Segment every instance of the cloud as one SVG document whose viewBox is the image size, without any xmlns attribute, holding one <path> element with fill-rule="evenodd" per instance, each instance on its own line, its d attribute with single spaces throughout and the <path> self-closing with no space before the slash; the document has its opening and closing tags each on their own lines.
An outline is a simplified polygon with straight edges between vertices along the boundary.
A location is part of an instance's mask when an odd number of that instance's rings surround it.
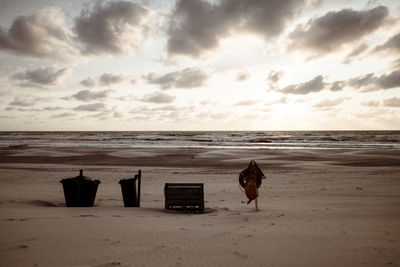
<svg viewBox="0 0 400 267">
<path fill-rule="evenodd" d="M 324 89 L 325 85 L 322 75 L 319 75 L 314 78 L 313 79 L 303 83 L 289 85 L 279 90 L 284 93 L 294 94 L 298 94 L 302 95 L 314 92 L 318 92 Z"/>
<path fill-rule="evenodd" d="M 242 70 L 241 70 L 237 72 L 236 76 L 236 80 L 240 82 L 243 81 L 248 80 L 251 76 L 248 70 L 246 69 Z"/>
<path fill-rule="evenodd" d="M 359 40 L 365 36 L 371 33 L 383 25 L 388 15 L 388 9 L 384 6 L 379 6 L 372 9 L 361 11 L 357 11 L 350 9 L 345 9 L 336 12 L 332 11 L 327 13 L 323 16 L 315 19 L 310 19 L 307 23 L 298 25 L 289 35 L 291 42 L 289 46 L 290 49 L 310 50 L 315 55 L 322 55 L 341 49 L 344 45 L 353 43 Z"/>
<path fill-rule="evenodd" d="M 61 110 L 64 108 L 55 106 L 54 107 L 50 106 L 48 107 L 44 107 L 43 110 L 46 111 L 52 111 Z"/>
<path fill-rule="evenodd" d="M 400 87 L 400 70 L 396 70 L 388 74 L 384 74 L 380 76 L 377 76 L 373 73 L 371 73 L 353 78 L 348 80 L 348 86 L 358 89 L 362 91 L 372 91 L 386 89 L 390 89 Z"/>
<path fill-rule="evenodd" d="M 3 50 L 10 51 L 18 55 L 22 54 L 40 58 L 44 57 L 68 61 L 78 53 L 71 44 L 69 31 L 64 27 L 64 13 L 59 9 L 54 7 L 50 7 L 44 9 L 37 13 L 29 16 L 20 16 L 15 19 L 8 30 L 0 27 L 0 49 Z"/>
<path fill-rule="evenodd" d="M 362 43 L 350 52 L 345 58 L 343 62 L 343 63 L 347 64 L 351 62 L 351 60 L 352 60 L 361 54 L 369 48 L 369 47 L 366 43 Z"/>
<path fill-rule="evenodd" d="M 62 118 L 71 117 L 75 115 L 74 113 L 66 112 L 64 113 L 62 113 L 51 116 L 53 118 Z"/>
<path fill-rule="evenodd" d="M 344 81 L 337 81 L 333 82 L 330 86 L 330 90 L 333 91 L 333 92 L 342 90 L 346 85 L 346 82 Z"/>
<path fill-rule="evenodd" d="M 124 95 L 126 96 L 121 96 L 116 98 L 117 100 L 124 101 L 133 101 L 137 98 L 133 95 Z"/>
<path fill-rule="evenodd" d="M 399 108 L 400 106 L 400 98 L 398 97 L 394 97 L 389 99 L 383 100 L 383 102 L 384 106 L 391 107 L 395 107 Z"/>
<path fill-rule="evenodd" d="M 346 98 L 338 98 L 333 100 L 327 99 L 323 100 L 313 106 L 313 107 L 318 108 L 330 108 L 338 105 L 342 103 L 345 99 Z"/>
<path fill-rule="evenodd" d="M 283 77 L 284 73 L 283 71 L 276 71 L 272 70 L 268 75 L 267 80 L 272 83 L 276 83 Z"/>
<path fill-rule="evenodd" d="M 202 86 L 207 79 L 209 78 L 208 74 L 196 68 L 187 68 L 180 71 L 176 71 L 167 73 L 158 77 L 153 73 L 147 74 L 149 75 L 144 76 L 148 83 L 152 84 L 156 84 L 160 85 L 161 89 L 182 88 L 186 88 L 186 89 L 198 87 Z"/>
<path fill-rule="evenodd" d="M 380 101 L 374 100 L 369 100 L 371 101 L 362 102 L 361 104 L 362 106 L 371 107 L 379 107 L 380 105 Z"/>
<path fill-rule="evenodd" d="M 147 102 L 159 104 L 172 103 L 176 97 L 171 95 L 159 92 L 157 92 L 145 96 L 141 99 L 140 100 L 144 102 Z"/>
<path fill-rule="evenodd" d="M 217 3 L 212 3 L 202 0 L 178 0 L 171 16 L 167 33 L 168 35 L 168 53 L 171 55 L 184 55 L 196 57 L 201 56 L 204 52 L 215 49 L 219 46 L 219 40 L 235 32 L 249 32 L 257 34 L 268 40 L 282 33 L 286 25 L 296 14 L 303 5 L 304 1 L 290 0 L 271 0 L 267 1 L 251 0 L 222 0 Z"/>
<path fill-rule="evenodd" d="M 265 103 L 266 106 L 269 106 L 279 104 L 284 104 L 288 103 L 289 100 L 288 99 L 286 96 L 282 96 L 281 98 L 274 100 L 266 102 Z"/>
<path fill-rule="evenodd" d="M 20 106 L 24 107 L 31 106 L 35 105 L 36 99 L 32 97 L 15 97 L 13 101 L 9 103 L 9 105 L 14 106 Z"/>
<path fill-rule="evenodd" d="M 90 101 L 96 101 L 103 100 L 109 97 L 110 95 L 113 91 L 111 90 L 105 90 L 97 92 L 95 92 L 88 90 L 82 90 L 77 93 L 71 96 L 71 97 L 81 101 L 89 102 Z"/>
<path fill-rule="evenodd" d="M 374 75 L 374 73 L 370 73 L 349 79 L 347 83 L 349 86 L 357 89 L 362 88 L 368 86 L 370 86 L 374 84 L 376 80 L 376 78 Z"/>
<path fill-rule="evenodd" d="M 95 104 L 79 105 L 73 108 L 74 111 L 91 111 L 89 112 L 103 111 L 106 107 L 107 106 L 103 103 L 93 103 Z"/>
<path fill-rule="evenodd" d="M 243 100 L 245 101 L 241 101 L 235 104 L 235 105 L 244 106 L 250 106 L 255 104 L 259 102 L 255 100 Z"/>
<path fill-rule="evenodd" d="M 283 88 L 272 87 L 273 90 L 284 93 L 293 94 L 304 95 L 309 93 L 318 92 L 323 90 L 328 89 L 333 92 L 342 90 L 345 87 L 349 87 L 356 91 L 367 92 L 381 90 L 386 90 L 394 88 L 400 87 L 400 70 L 396 70 L 388 74 L 383 74 L 378 76 L 373 73 L 364 74 L 347 80 L 343 80 L 331 82 L 325 82 L 323 76 L 319 75 L 309 81 L 301 83 L 289 85 Z"/>
<path fill-rule="evenodd" d="M 96 85 L 96 81 L 93 79 L 89 77 L 87 77 L 87 78 L 81 81 L 81 84 L 86 87 L 94 87 Z"/>
<path fill-rule="evenodd" d="M 46 67 L 44 68 L 40 68 L 32 70 L 26 70 L 17 72 L 12 75 L 13 79 L 21 82 L 21 85 L 28 86 L 53 86 L 57 85 L 67 76 L 69 72 L 66 68 L 58 69 L 51 67 Z"/>
<path fill-rule="evenodd" d="M 397 34 L 391 37 L 383 44 L 375 47 L 374 50 L 375 51 L 384 51 L 396 53 L 400 53 L 400 33 Z"/>
<path fill-rule="evenodd" d="M 110 85 L 122 82 L 125 78 L 125 76 L 121 74 L 104 73 L 99 77 L 99 81 L 102 86 L 110 86 Z"/>
<path fill-rule="evenodd" d="M 377 79 L 377 84 L 383 89 L 389 89 L 393 88 L 400 87 L 400 70 L 397 70 L 387 75 L 382 75 L 378 78 Z"/>
<path fill-rule="evenodd" d="M 118 118 L 122 118 L 123 116 L 124 115 L 120 112 L 114 112 L 113 115 L 113 117 Z"/>
<path fill-rule="evenodd" d="M 148 26 L 151 22 L 151 12 L 138 4 L 126 1 L 114 1 L 110 2 L 98 1 L 89 9 L 83 10 L 79 16 L 75 18 L 74 30 L 78 39 L 83 45 L 81 51 L 84 54 L 94 55 L 99 54 L 108 54 L 119 55 L 136 51 L 142 42 L 146 33 L 149 29 Z"/>
<path fill-rule="evenodd" d="M 97 78 L 93 78 L 89 77 L 81 81 L 81 84 L 87 87 L 91 87 L 91 88 L 96 86 L 96 84 L 100 84 L 102 86 L 109 86 L 125 81 L 128 77 L 124 74 L 123 74 L 103 73 L 102 75 Z"/>
</svg>

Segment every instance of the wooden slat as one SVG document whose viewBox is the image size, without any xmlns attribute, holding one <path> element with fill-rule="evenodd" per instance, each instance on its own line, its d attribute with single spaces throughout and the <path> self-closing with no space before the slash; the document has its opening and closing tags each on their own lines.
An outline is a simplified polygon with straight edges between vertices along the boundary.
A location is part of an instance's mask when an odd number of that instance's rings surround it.
<svg viewBox="0 0 400 267">
<path fill-rule="evenodd" d="M 166 209 L 171 209 L 179 207 L 183 209 L 189 208 L 196 208 L 201 211 L 204 209 L 204 185 L 201 183 L 166 183 L 164 188 L 165 198 L 165 205 Z"/>
</svg>

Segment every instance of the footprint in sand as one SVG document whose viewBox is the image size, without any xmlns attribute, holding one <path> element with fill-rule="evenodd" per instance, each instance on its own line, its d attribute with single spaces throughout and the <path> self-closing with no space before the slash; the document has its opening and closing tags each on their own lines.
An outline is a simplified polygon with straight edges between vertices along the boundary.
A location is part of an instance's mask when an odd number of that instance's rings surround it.
<svg viewBox="0 0 400 267">
<path fill-rule="evenodd" d="M 168 247 L 164 245 L 160 245 L 153 248 L 155 249 L 152 250 L 158 251 L 156 250 L 161 250 L 169 248 Z"/>
<path fill-rule="evenodd" d="M 114 241 L 110 240 L 112 239 L 106 238 L 102 240 L 102 241 L 113 244 L 119 244 L 122 242 L 118 240 Z"/>
<path fill-rule="evenodd" d="M 243 259 L 247 259 L 249 257 L 245 254 L 243 254 L 237 251 L 234 251 L 233 254 L 238 257 Z"/>
<path fill-rule="evenodd" d="M 119 262 L 112 262 L 104 264 L 103 264 L 92 266 L 95 267 L 108 267 L 119 266 L 123 265 Z"/>
<path fill-rule="evenodd" d="M 229 235 L 232 233 L 229 231 L 225 232 L 223 232 L 214 234 L 213 236 L 215 237 Z"/>
<path fill-rule="evenodd" d="M 23 218 L 17 219 L 13 218 L 10 218 L 6 219 L 3 220 L 7 221 L 20 221 L 21 222 L 25 221 L 29 221 L 32 219 L 30 218 Z"/>
<path fill-rule="evenodd" d="M 100 217 L 100 216 L 89 214 L 84 214 L 75 216 L 76 217 Z"/>
</svg>

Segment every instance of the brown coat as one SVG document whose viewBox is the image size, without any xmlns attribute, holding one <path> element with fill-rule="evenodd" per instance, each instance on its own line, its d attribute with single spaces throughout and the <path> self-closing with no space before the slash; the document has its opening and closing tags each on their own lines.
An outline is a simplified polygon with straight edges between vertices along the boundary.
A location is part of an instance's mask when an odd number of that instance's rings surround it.
<svg viewBox="0 0 400 267">
<path fill-rule="evenodd" d="M 239 181 L 240 185 L 244 188 L 246 196 L 249 199 L 247 203 L 248 205 L 250 202 L 258 197 L 258 188 L 261 184 L 261 179 L 265 178 L 264 174 L 255 162 L 256 161 L 252 160 L 247 168 L 240 173 L 239 177 Z"/>
</svg>

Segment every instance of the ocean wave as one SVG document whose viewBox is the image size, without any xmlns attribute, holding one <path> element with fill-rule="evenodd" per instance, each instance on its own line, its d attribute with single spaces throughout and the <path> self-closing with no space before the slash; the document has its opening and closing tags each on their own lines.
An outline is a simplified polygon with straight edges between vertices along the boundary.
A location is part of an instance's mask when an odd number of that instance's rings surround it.
<svg viewBox="0 0 400 267">
<path fill-rule="evenodd" d="M 11 147 L 25 144 L 31 147 L 39 147 L 43 146 L 58 147 L 89 147 L 108 148 L 163 147 L 200 147 L 231 148 L 281 148 L 290 149 L 307 148 L 316 149 L 325 148 L 329 149 L 334 148 L 344 148 L 348 149 L 355 148 L 400 148 L 400 131 L 267 131 L 263 132 L 259 131 L 255 132 L 238 131 L 228 132 L 215 132 L 206 131 L 202 132 L 0 132 L 0 147 Z"/>
</svg>

